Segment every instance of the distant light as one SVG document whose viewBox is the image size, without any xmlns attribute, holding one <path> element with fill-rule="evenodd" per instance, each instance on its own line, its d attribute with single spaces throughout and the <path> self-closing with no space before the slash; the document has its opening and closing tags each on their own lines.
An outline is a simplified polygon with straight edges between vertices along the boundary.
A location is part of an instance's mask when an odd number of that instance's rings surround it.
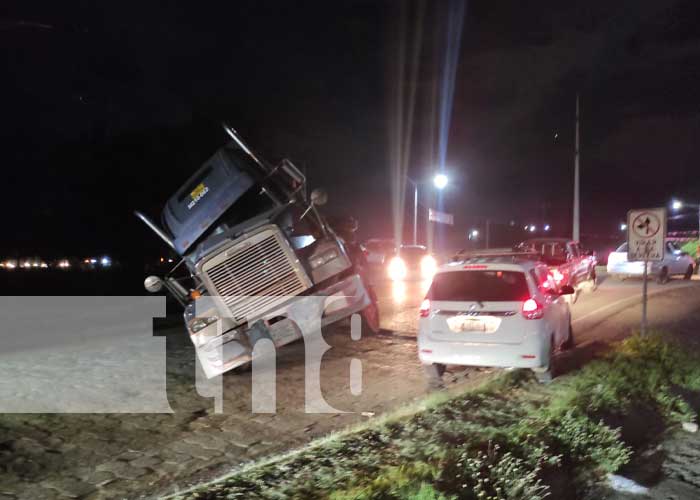
<svg viewBox="0 0 700 500">
<path fill-rule="evenodd" d="M 548 224 L 547 223 L 544 227 L 544 231 L 549 231 L 550 229 L 550 225 Z"/>
<path fill-rule="evenodd" d="M 41 266 L 40 265 L 38 262 L 35 262 L 31 264 L 31 267 L 37 268 Z"/>
<path fill-rule="evenodd" d="M 436 188 L 440 189 L 444 189 L 447 185 L 449 181 L 447 176 L 444 174 L 436 174 L 434 177 L 433 181 Z"/>
<path fill-rule="evenodd" d="M 479 231 L 476 229 L 472 229 L 474 230 L 471 230 L 469 235 L 469 239 L 477 239 L 479 235 Z"/>
<path fill-rule="evenodd" d="M 171 258 L 169 258 L 168 261 L 168 263 L 173 263 L 173 259 Z"/>
<path fill-rule="evenodd" d="M 536 230 L 536 226 L 534 225 L 530 225 L 529 227 L 529 231 L 531 232 L 535 232 Z"/>
<path fill-rule="evenodd" d="M 109 267 L 111 264 L 111 260 L 109 257 L 105 256 L 100 259 L 100 264 L 104 267 Z"/>
<path fill-rule="evenodd" d="M 44 262 L 42 262 L 40 266 L 42 268 L 48 268 L 48 264 Z"/>
<path fill-rule="evenodd" d="M 675 210 L 679 210 L 683 208 L 683 203 L 679 200 L 674 200 L 672 203 L 672 209 Z"/>
<path fill-rule="evenodd" d="M 164 263 L 165 262 L 165 258 L 164 257 L 160 257 L 160 263 Z"/>
<path fill-rule="evenodd" d="M 625 223 L 621 223 L 620 226 L 620 230 L 622 231 L 626 231 L 627 229 L 627 224 Z"/>
<path fill-rule="evenodd" d="M 97 263 L 97 259 L 93 258 L 92 258 L 88 260 L 90 264 L 95 264 Z"/>
<path fill-rule="evenodd" d="M 525 225 L 523 229 L 526 231 L 530 230 L 529 229 L 529 226 L 527 225 Z"/>
</svg>

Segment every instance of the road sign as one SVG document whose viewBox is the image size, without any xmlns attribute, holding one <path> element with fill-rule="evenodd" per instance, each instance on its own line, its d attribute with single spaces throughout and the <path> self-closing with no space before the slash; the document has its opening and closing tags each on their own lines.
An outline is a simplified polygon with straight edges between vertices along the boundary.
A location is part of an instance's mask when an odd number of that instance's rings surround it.
<svg viewBox="0 0 700 500">
<path fill-rule="evenodd" d="M 666 232 L 666 208 L 652 208 L 650 209 L 635 209 L 628 211 L 627 223 L 628 235 L 628 261 L 661 261 L 664 257 L 664 252 Z"/>
<path fill-rule="evenodd" d="M 433 209 L 429 209 L 429 220 L 440 223 L 451 225 L 453 225 L 454 221 L 453 214 L 438 211 Z"/>
</svg>

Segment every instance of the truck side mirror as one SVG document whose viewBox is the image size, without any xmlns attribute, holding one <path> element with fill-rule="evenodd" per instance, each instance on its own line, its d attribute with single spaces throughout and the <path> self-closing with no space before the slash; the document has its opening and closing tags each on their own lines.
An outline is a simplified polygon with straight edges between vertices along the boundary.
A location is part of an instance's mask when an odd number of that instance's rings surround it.
<svg viewBox="0 0 700 500">
<path fill-rule="evenodd" d="M 147 291 L 151 293 L 156 293 L 160 292 L 163 288 L 163 282 L 160 277 L 154 276 L 148 276 L 144 282 L 144 286 Z"/>
<path fill-rule="evenodd" d="M 321 206 L 326 204 L 328 200 L 328 196 L 325 190 L 320 188 L 316 188 L 311 192 L 310 199 L 312 204 L 317 206 Z"/>
</svg>

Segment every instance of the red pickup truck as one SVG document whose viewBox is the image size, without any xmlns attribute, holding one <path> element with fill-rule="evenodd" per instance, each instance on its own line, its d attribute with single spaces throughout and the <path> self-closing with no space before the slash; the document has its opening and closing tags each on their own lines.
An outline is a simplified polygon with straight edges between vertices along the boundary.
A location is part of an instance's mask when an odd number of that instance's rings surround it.
<svg viewBox="0 0 700 500">
<path fill-rule="evenodd" d="M 594 291 L 597 286 L 597 280 L 595 268 L 597 261 L 594 252 L 583 250 L 578 242 L 564 238 L 537 238 L 524 241 L 516 246 L 516 250 L 536 253 L 547 265 L 553 278 L 559 286 L 567 284 L 575 288 L 578 292 L 571 298 L 575 303 L 581 284 L 588 282 Z"/>
</svg>

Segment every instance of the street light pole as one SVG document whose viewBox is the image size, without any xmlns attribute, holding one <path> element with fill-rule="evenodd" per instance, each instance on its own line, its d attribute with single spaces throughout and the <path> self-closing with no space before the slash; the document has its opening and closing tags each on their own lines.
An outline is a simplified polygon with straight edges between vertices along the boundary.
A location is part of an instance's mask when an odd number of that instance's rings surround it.
<svg viewBox="0 0 700 500">
<path fill-rule="evenodd" d="M 414 215 L 413 220 L 414 224 L 413 225 L 413 244 L 417 246 L 417 228 L 418 206 L 418 184 L 414 182 Z"/>
<path fill-rule="evenodd" d="M 576 101 L 576 120 L 575 155 L 574 189 L 573 220 L 573 241 L 580 241 L 580 205 L 579 192 L 580 188 L 579 183 L 580 170 L 579 163 L 579 96 L 577 92 Z"/>
</svg>

